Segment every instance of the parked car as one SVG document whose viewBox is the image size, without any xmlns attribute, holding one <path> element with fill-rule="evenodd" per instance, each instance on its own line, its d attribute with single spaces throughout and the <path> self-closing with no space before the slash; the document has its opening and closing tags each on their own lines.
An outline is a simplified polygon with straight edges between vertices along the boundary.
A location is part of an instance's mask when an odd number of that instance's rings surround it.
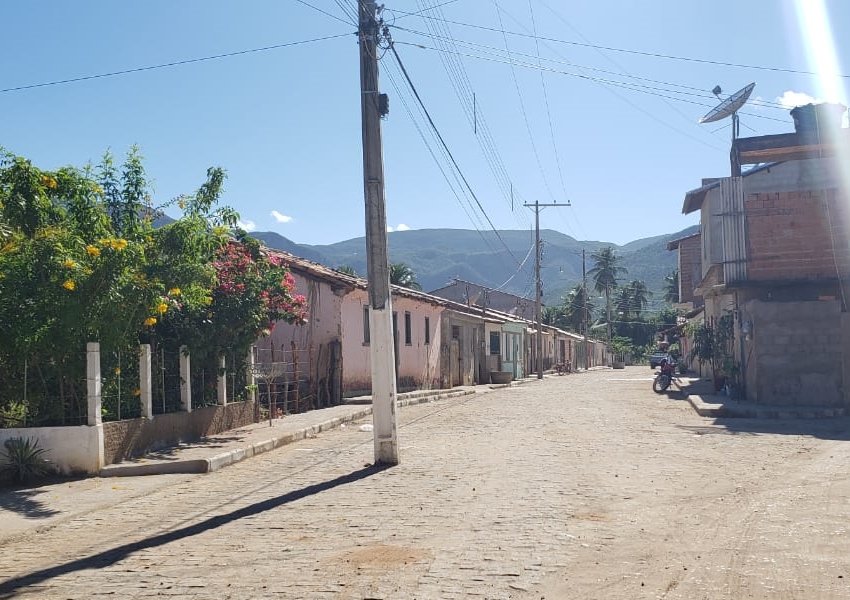
<svg viewBox="0 0 850 600">
<path fill-rule="evenodd" d="M 658 349 L 650 355 L 649 360 L 650 368 L 654 369 L 660 366 L 662 359 L 672 360 L 667 351 Z"/>
</svg>

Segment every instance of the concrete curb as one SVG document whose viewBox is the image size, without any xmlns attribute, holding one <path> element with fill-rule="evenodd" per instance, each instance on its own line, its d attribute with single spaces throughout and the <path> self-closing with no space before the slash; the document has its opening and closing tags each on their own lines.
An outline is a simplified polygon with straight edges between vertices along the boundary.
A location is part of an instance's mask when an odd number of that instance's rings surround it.
<svg viewBox="0 0 850 600">
<path fill-rule="evenodd" d="M 118 463 L 104 467 L 99 473 L 99 477 L 118 477 L 163 474 L 192 474 L 213 472 L 246 459 L 301 440 L 325 431 L 337 428 L 342 425 L 362 419 L 372 414 L 372 405 L 357 409 L 346 415 L 333 418 L 292 431 L 284 432 L 267 439 L 256 442 L 252 441 L 240 446 L 214 455 L 208 458 L 180 459 L 143 463 Z M 427 392 L 419 392 L 400 394 L 397 401 L 399 407 L 408 406 L 475 394 L 475 389 L 464 389 L 439 393 Z"/>
<path fill-rule="evenodd" d="M 706 402 L 700 395 L 688 395 L 688 401 L 700 416 L 718 418 L 788 419 L 821 419 L 847 416 L 847 410 L 841 407 L 830 407 L 780 406 L 760 405 L 732 400 L 728 402 Z"/>
</svg>

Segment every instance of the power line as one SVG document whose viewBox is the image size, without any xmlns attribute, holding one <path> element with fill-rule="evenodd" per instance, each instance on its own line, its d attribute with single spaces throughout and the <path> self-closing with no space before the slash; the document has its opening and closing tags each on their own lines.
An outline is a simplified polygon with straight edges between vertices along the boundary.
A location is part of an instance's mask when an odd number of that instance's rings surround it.
<svg viewBox="0 0 850 600">
<path fill-rule="evenodd" d="M 294 0 L 297 2 L 329 17 L 348 25 L 357 25 L 357 21 L 353 18 L 355 14 L 350 8 L 345 6 L 340 0 L 336 0 L 336 3 L 350 19 L 349 22 L 337 16 L 311 4 L 303 0 Z"/>
<path fill-rule="evenodd" d="M 479 209 L 500 242 L 517 264 L 521 264 L 504 241 L 500 234 L 493 224 L 477 197 L 473 191 L 471 186 L 461 170 L 444 139 L 437 128 L 414 85 L 395 48 L 394 43 L 390 40 L 389 48 L 397 62 L 401 71 L 413 94 L 423 111 L 429 123 L 437 138 L 444 147 L 452 163 L 466 186 Z"/>
<path fill-rule="evenodd" d="M 540 40 L 570 45 L 648 57 L 715 65 L 720 66 L 796 74 L 820 77 L 829 77 L 850 78 L 850 75 L 838 74 L 830 74 L 786 68 L 743 64 L 665 54 L 646 51 L 633 50 L 587 43 L 578 42 L 541 36 Z M 498 29 L 491 27 L 446 19 L 446 23 L 497 33 L 501 33 Z M 505 32 L 519 37 L 532 38 L 536 36 L 513 31 Z"/>
<path fill-rule="evenodd" d="M 484 157 L 506 202 L 510 206 L 511 212 L 518 221 L 520 213 L 514 210 L 514 192 L 515 188 L 502 160 L 482 110 L 480 108 L 471 82 L 457 51 L 457 43 L 446 25 L 444 19 L 432 18 L 426 15 L 424 19 L 428 32 L 421 34 L 435 41 L 442 51 L 438 54 L 447 73 L 460 105 L 469 122 Z M 441 15 L 440 4 L 419 12 L 437 11 Z M 526 220 L 524 226 L 530 225 Z"/>
<path fill-rule="evenodd" d="M 147 66 L 110 72 L 33 84 L 24 85 L 0 89 L 0 93 L 5 93 L 65 84 L 110 77 L 153 70 L 190 64 L 268 51 L 343 37 L 351 35 L 350 33 L 327 36 L 305 40 L 284 43 L 268 46 L 226 53 Z"/>
</svg>

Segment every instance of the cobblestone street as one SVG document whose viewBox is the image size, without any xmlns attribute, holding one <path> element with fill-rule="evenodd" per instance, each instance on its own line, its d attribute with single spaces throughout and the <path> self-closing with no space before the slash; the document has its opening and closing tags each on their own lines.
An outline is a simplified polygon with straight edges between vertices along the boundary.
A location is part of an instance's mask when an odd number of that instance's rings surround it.
<svg viewBox="0 0 850 600">
<path fill-rule="evenodd" d="M 550 377 L 494 391 L 407 407 L 399 410 L 400 465 L 386 469 L 372 468 L 372 434 L 350 425 L 205 475 L 146 477 L 142 493 L 128 494 L 75 517 L 13 535 L 0 542 L 0 598 L 113 598 L 409 600 L 419 599 L 850 598 L 850 477 L 847 419 L 819 421 L 715 420 L 698 416 L 681 397 L 653 394 L 647 366 Z M 136 477 L 103 483 L 105 495 L 111 486 L 133 488 Z"/>
</svg>

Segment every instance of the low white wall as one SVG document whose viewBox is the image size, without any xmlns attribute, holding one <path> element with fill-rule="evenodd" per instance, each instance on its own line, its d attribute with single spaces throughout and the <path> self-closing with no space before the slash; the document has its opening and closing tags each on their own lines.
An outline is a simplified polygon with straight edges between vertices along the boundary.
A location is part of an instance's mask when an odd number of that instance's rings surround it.
<svg viewBox="0 0 850 600">
<path fill-rule="evenodd" d="M 8 439 L 17 438 L 31 439 L 38 442 L 38 447 L 45 449 L 45 456 L 62 474 L 78 474 L 83 473 L 97 475 L 103 466 L 103 425 L 89 426 L 82 426 L 26 428 L 0 429 L 0 446 Z"/>
</svg>

